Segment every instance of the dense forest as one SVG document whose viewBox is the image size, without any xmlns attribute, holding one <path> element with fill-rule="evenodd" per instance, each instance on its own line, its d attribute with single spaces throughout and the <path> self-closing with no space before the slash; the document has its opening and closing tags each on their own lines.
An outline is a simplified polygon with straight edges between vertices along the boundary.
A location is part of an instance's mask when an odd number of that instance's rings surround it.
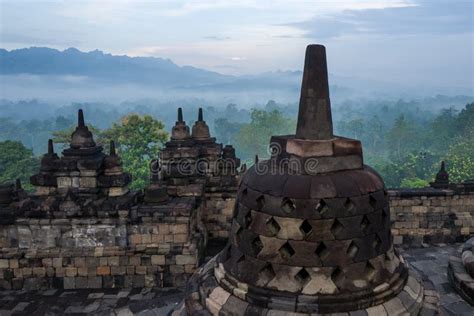
<svg viewBox="0 0 474 316">
<path fill-rule="evenodd" d="M 404 101 L 376 101 L 358 100 L 346 101 L 332 108 L 336 134 L 361 140 L 364 147 L 365 163 L 372 166 L 381 173 L 388 187 L 423 187 L 429 185 L 437 171 L 441 160 L 445 160 L 452 182 L 474 178 L 474 102 L 459 106 L 459 99 L 454 101 L 439 96 L 428 100 Z M 48 138 L 53 138 L 58 151 L 66 146 L 76 122 L 75 114 L 78 108 L 84 108 L 87 123 L 93 130 L 97 142 L 105 146 L 111 138 L 116 140 L 127 171 L 131 172 L 134 178 L 132 187 L 136 189 L 143 188 L 147 181 L 148 161 L 157 154 L 168 138 L 168 134 L 176 118 L 176 108 L 180 105 L 184 106 L 185 118 L 190 126 L 194 123 L 201 100 L 171 103 L 157 107 L 150 101 L 124 103 L 119 106 L 108 104 L 86 103 L 55 107 L 35 100 L 17 102 L 3 101 L 0 110 L 0 182 L 12 181 L 19 177 L 28 189 L 29 176 L 38 170 L 40 156 L 45 152 Z M 250 166 L 256 153 L 262 157 L 268 156 L 267 148 L 271 135 L 294 133 L 296 122 L 297 104 L 280 104 L 274 101 L 269 101 L 263 105 L 256 104 L 253 108 L 242 108 L 232 103 L 224 107 L 204 106 L 204 117 L 210 126 L 212 135 L 220 142 L 234 145 L 240 158 Z"/>
</svg>

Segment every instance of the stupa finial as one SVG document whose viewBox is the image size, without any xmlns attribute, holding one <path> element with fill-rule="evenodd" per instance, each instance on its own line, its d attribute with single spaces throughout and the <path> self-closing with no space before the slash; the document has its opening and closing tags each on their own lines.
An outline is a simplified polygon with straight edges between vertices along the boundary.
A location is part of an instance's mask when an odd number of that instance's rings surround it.
<svg viewBox="0 0 474 316">
<path fill-rule="evenodd" d="M 325 46 L 313 44 L 307 46 L 300 98 L 298 120 L 296 134 L 296 138 L 318 140 L 325 140 L 333 138 L 333 127 L 329 94 L 328 77 L 326 55 Z"/>
<path fill-rule="evenodd" d="M 198 121 L 203 121 L 203 109 L 201 108 L 199 108 L 198 113 Z"/>
<path fill-rule="evenodd" d="M 178 109 L 178 122 L 183 122 L 183 116 L 182 109 L 180 106 Z"/>
<path fill-rule="evenodd" d="M 116 149 L 114 140 L 110 140 L 110 156 L 115 156 L 116 154 Z"/>
<path fill-rule="evenodd" d="M 54 148 L 53 141 L 54 140 L 50 139 L 48 141 L 48 153 L 49 155 L 53 155 L 54 153 Z"/>
<path fill-rule="evenodd" d="M 85 125 L 83 111 L 84 110 L 80 109 L 78 111 L 78 127 L 84 127 Z"/>
</svg>

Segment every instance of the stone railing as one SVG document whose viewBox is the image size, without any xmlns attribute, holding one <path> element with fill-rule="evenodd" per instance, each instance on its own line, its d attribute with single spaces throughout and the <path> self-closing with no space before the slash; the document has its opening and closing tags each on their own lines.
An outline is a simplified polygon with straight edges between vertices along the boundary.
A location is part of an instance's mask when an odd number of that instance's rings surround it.
<svg viewBox="0 0 474 316">
<path fill-rule="evenodd" d="M 392 227 L 392 233 L 394 237 L 394 244 L 410 247 L 422 246 L 422 244 L 443 243 L 459 242 L 468 239 L 470 235 L 474 233 L 474 193 L 467 190 L 460 190 L 455 188 L 449 189 L 443 189 L 425 188 L 423 189 L 411 189 L 389 190 Z"/>
<path fill-rule="evenodd" d="M 109 214 L 79 217 L 64 217 L 45 216 L 36 219 L 24 214 L 0 226 L 0 288 L 9 289 L 36 289 L 49 287 L 70 289 L 79 288 L 144 287 L 161 286 L 177 286 L 184 285 L 187 279 L 194 271 L 200 259 L 200 249 L 203 238 L 198 232 L 197 219 L 200 209 L 194 197 L 182 197 L 171 201 L 164 205 L 149 205 L 143 204 Z"/>
</svg>

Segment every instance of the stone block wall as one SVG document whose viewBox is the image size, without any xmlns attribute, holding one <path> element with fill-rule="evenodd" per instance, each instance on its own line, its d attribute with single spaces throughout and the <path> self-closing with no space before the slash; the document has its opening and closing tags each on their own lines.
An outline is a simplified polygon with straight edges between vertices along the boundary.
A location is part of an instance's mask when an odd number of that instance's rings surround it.
<svg viewBox="0 0 474 316">
<path fill-rule="evenodd" d="M 101 218 L 97 217 L 49 219 L 17 218 L 14 223 L 0 226 L 0 288 L 35 289 L 51 287 L 68 289 L 91 288 L 174 286 L 184 285 L 188 277 L 193 273 L 198 261 L 198 247 L 202 236 L 195 236 L 196 215 L 195 198 L 182 198 L 177 201 L 160 206 L 151 206 L 143 205 L 129 210 L 119 211 L 119 216 L 114 218 Z"/>
<path fill-rule="evenodd" d="M 444 243 L 459 242 L 468 239 L 470 235 L 474 234 L 474 192 L 457 192 L 453 190 L 428 189 L 404 190 L 389 190 L 392 227 L 392 233 L 394 237 L 394 244 L 409 247 L 415 247 L 420 246 L 424 243 L 428 244 L 433 243 Z"/>
<path fill-rule="evenodd" d="M 207 230 L 209 239 L 224 239 L 228 238 L 231 227 L 233 211 L 236 198 L 236 194 L 219 192 L 208 192 L 205 196 L 204 206 L 205 210 L 202 214 L 202 219 Z"/>
</svg>

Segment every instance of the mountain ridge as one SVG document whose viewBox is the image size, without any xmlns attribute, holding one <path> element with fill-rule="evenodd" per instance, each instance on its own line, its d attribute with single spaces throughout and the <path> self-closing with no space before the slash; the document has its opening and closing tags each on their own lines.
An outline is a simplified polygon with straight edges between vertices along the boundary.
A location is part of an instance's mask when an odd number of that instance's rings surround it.
<svg viewBox="0 0 474 316">
<path fill-rule="evenodd" d="M 84 52 L 72 47 L 62 51 L 46 47 L 32 47 L 12 50 L 0 49 L 0 74 L 7 75 L 29 74 L 34 75 L 63 75 L 84 76 L 101 79 L 112 79 L 118 82 L 125 82 L 130 81 L 145 84 L 159 84 L 167 86 L 179 84 L 193 83 L 197 80 L 207 84 L 234 79 L 234 77 L 191 66 L 179 66 L 169 59 L 157 57 L 132 57 L 125 55 L 114 55 L 98 50 Z"/>
</svg>

